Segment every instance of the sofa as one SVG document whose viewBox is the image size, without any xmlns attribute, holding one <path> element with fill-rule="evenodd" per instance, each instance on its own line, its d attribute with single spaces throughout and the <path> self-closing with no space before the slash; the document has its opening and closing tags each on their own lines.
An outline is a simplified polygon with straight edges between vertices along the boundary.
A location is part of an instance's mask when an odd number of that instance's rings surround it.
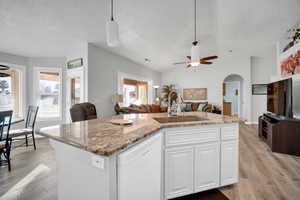
<svg viewBox="0 0 300 200">
<path fill-rule="evenodd" d="M 133 105 L 133 104 L 128 107 L 123 107 L 120 109 L 120 113 L 122 114 L 139 113 L 160 113 L 167 112 L 167 106 L 162 106 L 155 104 L 151 104 Z M 183 106 L 182 111 L 185 112 L 193 112 L 197 111 L 206 112 L 211 112 L 220 114 L 220 112 L 217 112 L 215 107 L 207 102 L 183 102 Z"/>
<path fill-rule="evenodd" d="M 155 104 L 149 104 L 135 105 L 133 104 L 128 107 L 121 107 L 120 112 L 122 114 L 139 113 L 160 113 L 167 112 L 167 108 L 166 106 L 162 106 Z"/>
<path fill-rule="evenodd" d="M 183 111 L 188 112 L 193 112 L 197 111 L 206 112 L 213 112 L 213 105 L 208 103 L 209 102 L 183 102 L 184 106 L 185 104 L 185 110 Z"/>
</svg>

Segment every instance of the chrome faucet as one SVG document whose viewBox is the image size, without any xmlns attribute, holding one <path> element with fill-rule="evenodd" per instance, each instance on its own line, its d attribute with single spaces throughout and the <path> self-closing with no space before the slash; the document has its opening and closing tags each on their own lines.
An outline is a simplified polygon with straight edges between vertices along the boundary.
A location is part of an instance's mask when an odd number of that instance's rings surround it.
<svg viewBox="0 0 300 200">
<path fill-rule="evenodd" d="M 173 90 L 171 90 L 168 96 L 168 107 L 171 107 L 172 103 L 171 100 L 171 96 L 173 93 L 177 93 Z"/>
</svg>

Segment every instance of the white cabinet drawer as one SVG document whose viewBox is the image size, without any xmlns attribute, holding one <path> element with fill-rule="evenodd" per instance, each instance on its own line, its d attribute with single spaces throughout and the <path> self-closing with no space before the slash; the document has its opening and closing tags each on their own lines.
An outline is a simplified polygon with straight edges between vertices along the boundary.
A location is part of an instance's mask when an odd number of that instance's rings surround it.
<svg viewBox="0 0 300 200">
<path fill-rule="evenodd" d="M 229 126 L 223 127 L 221 129 L 221 136 L 222 140 L 233 140 L 238 139 L 239 135 L 239 124 L 234 124 Z"/>
<path fill-rule="evenodd" d="M 212 142 L 219 141 L 220 133 L 220 129 L 218 128 L 210 127 L 207 127 L 203 128 L 199 128 L 175 130 L 167 130 L 166 133 L 166 146 L 174 146 L 179 145 L 192 144 L 208 142 Z"/>
</svg>

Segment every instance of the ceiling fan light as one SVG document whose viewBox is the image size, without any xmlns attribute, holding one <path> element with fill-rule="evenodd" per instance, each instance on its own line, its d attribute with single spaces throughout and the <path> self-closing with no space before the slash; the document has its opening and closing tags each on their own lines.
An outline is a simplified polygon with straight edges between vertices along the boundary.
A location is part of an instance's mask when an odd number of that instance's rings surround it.
<svg viewBox="0 0 300 200">
<path fill-rule="evenodd" d="M 106 25 L 107 39 L 107 45 L 111 47 L 115 47 L 119 45 L 120 44 L 119 35 L 119 28 L 117 22 L 113 20 L 109 20 L 111 21 L 108 21 Z"/>
<path fill-rule="evenodd" d="M 199 63 L 200 59 L 200 46 L 197 45 L 193 45 L 191 49 L 191 63 Z"/>
<path fill-rule="evenodd" d="M 198 62 L 191 62 L 190 64 L 191 66 L 196 67 L 200 65 L 200 63 Z"/>
</svg>

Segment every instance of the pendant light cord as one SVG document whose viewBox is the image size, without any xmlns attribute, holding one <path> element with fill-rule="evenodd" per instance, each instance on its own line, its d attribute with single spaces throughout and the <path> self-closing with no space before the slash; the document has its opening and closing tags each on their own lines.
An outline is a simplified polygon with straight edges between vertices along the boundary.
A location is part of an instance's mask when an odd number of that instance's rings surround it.
<svg viewBox="0 0 300 200">
<path fill-rule="evenodd" d="M 196 35 L 197 31 L 196 33 L 197 29 L 196 24 L 197 24 L 196 17 L 197 19 L 196 6 L 196 0 L 194 0 L 194 40 L 196 43 Z"/>
<path fill-rule="evenodd" d="M 113 12 L 113 0 L 111 0 L 111 21 L 114 21 Z"/>
</svg>

